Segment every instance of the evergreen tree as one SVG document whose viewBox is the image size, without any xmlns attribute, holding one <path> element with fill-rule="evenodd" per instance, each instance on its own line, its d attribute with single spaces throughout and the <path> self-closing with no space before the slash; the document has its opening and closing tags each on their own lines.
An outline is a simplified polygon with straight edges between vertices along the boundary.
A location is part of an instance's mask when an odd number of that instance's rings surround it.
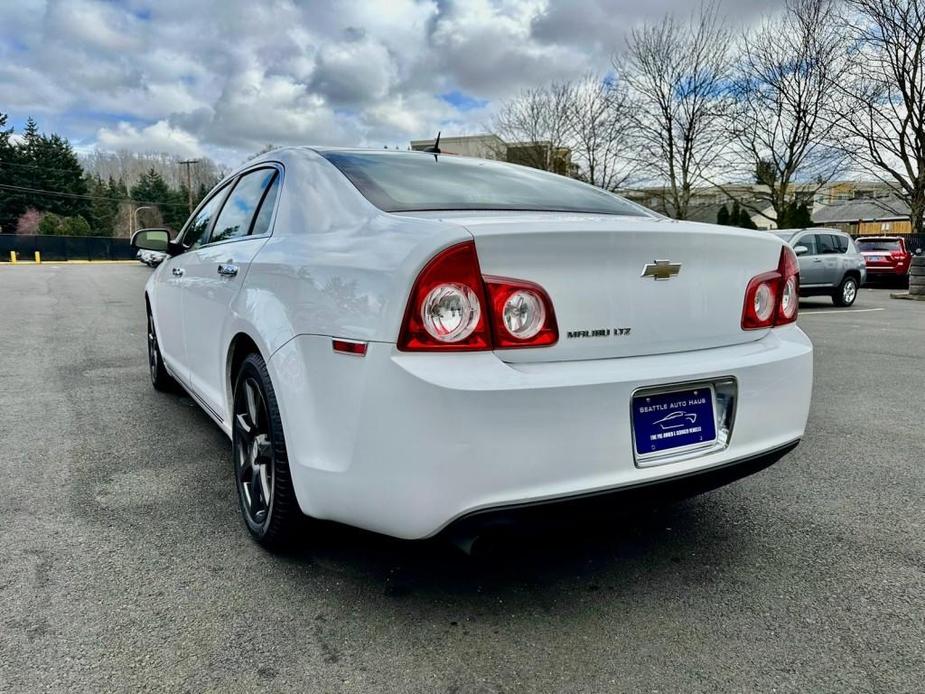
<svg viewBox="0 0 925 694">
<path fill-rule="evenodd" d="M 62 194 L 36 195 L 36 206 L 63 216 L 91 216 L 91 201 L 87 198 L 88 190 L 79 161 L 68 140 L 56 134 L 33 137 L 31 142 L 26 135 L 25 151 L 28 157 L 30 176 L 34 182 L 33 188 Z"/>
<path fill-rule="evenodd" d="M 110 195 L 109 186 L 98 178 L 90 179 L 87 186 L 92 196 L 90 221 L 94 236 L 113 236 L 115 221 L 118 213 L 119 201 Z"/>
<path fill-rule="evenodd" d="M 811 212 L 807 203 L 805 201 L 794 207 L 792 214 L 792 228 L 807 228 L 812 226 L 812 221 Z"/>
<path fill-rule="evenodd" d="M 37 123 L 31 115 L 27 119 L 25 127 L 23 131 L 24 147 L 26 148 L 33 147 L 40 138 L 41 137 Z"/>
<path fill-rule="evenodd" d="M 176 231 L 182 228 L 188 217 L 188 204 L 189 198 L 186 186 L 182 186 L 177 190 L 171 190 L 170 195 L 170 205 L 166 209 L 162 210 L 165 225 Z"/>
<path fill-rule="evenodd" d="M 717 224 L 721 225 L 726 226 L 730 225 L 730 214 L 728 209 L 725 203 L 719 210 L 717 214 Z"/>
<path fill-rule="evenodd" d="M 735 226 L 739 226 L 739 221 L 741 217 L 741 209 L 739 205 L 738 201 L 733 201 L 732 208 L 730 214 L 730 225 Z"/>
<path fill-rule="evenodd" d="M 11 141 L 11 136 L 15 130 L 11 127 L 7 127 L 8 116 L 0 111 L 0 185 L 7 186 L 16 185 L 18 180 L 16 164 L 17 152 Z M 21 197 L 11 190 L 4 188 L 0 188 L 0 232 L 12 233 L 15 229 L 18 218 L 25 210 Z"/>
<path fill-rule="evenodd" d="M 751 229 L 757 229 L 757 225 L 754 223 L 748 210 L 744 208 L 740 208 L 739 215 L 736 225 L 742 228 Z"/>
<path fill-rule="evenodd" d="M 145 203 L 156 205 L 165 225 L 175 230 L 180 229 L 186 222 L 188 215 L 188 194 L 184 185 L 177 189 L 170 189 L 164 178 L 152 167 L 148 172 L 142 175 L 138 183 L 132 187 L 130 192 L 131 198 L 136 204 Z"/>
<path fill-rule="evenodd" d="M 160 174 L 153 167 L 144 173 L 137 183 L 130 189 L 130 198 L 137 203 L 153 204 L 160 206 L 167 206 L 171 201 L 170 191 L 168 185 Z"/>
</svg>

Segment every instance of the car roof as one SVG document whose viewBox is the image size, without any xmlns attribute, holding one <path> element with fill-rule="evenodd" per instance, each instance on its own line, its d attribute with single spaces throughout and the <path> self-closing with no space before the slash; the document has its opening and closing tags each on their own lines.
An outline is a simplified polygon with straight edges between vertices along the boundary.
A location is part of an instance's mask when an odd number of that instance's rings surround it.
<svg viewBox="0 0 925 694">
<path fill-rule="evenodd" d="M 806 228 L 784 229 L 771 230 L 775 233 L 795 235 L 799 233 L 805 232 L 828 233 L 844 235 L 850 235 L 840 229 L 827 227 L 810 227 Z"/>
</svg>

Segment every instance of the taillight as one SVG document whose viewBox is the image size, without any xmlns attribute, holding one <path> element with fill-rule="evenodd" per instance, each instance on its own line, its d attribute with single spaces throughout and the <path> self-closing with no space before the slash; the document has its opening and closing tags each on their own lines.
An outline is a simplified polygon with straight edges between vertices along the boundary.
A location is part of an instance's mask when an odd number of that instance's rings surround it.
<svg viewBox="0 0 925 694">
<path fill-rule="evenodd" d="M 791 323 L 797 320 L 799 299 L 799 268 L 795 254 L 789 246 L 784 246 L 781 251 L 778 268 L 776 271 L 761 274 L 753 278 L 747 286 L 741 324 L 743 330 L 764 329 Z"/>
<path fill-rule="evenodd" d="M 485 313 L 487 305 L 474 242 L 469 241 L 447 248 L 432 259 L 420 273 L 411 292 L 398 345 L 401 350 L 454 351 L 491 349 L 491 337 Z"/>
<path fill-rule="evenodd" d="M 525 281 L 496 277 L 484 277 L 490 300 L 494 343 L 495 348 L 548 346 L 558 341 L 558 331 L 552 304 L 546 292 L 538 285 Z"/>
<path fill-rule="evenodd" d="M 775 325 L 783 325 L 797 321 L 799 302 L 799 267 L 796 255 L 791 246 L 783 246 L 781 253 L 778 271 L 781 275 L 781 289 L 778 304 L 778 313 Z"/>
<path fill-rule="evenodd" d="M 536 347 L 554 344 L 559 337 L 551 300 L 539 285 L 526 281 L 496 277 L 482 277 L 474 242 L 468 241 L 448 248 L 433 258 L 420 273 L 411 292 L 397 348 L 406 351 L 469 351 L 519 347 Z"/>
</svg>

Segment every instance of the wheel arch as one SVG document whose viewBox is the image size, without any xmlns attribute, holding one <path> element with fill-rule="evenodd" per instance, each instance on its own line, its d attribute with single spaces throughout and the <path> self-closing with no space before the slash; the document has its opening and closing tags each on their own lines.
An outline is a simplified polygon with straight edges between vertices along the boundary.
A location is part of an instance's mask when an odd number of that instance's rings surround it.
<svg viewBox="0 0 925 694">
<path fill-rule="evenodd" d="M 234 380 L 241 364 L 248 355 L 254 353 L 261 355 L 265 360 L 266 358 L 256 341 L 247 332 L 239 331 L 232 338 L 229 344 L 226 357 L 226 375 L 225 379 L 227 411 L 231 414 L 234 394 Z"/>
<path fill-rule="evenodd" d="M 844 272 L 841 282 L 839 283 L 839 287 L 843 283 L 846 278 L 851 277 L 857 281 L 859 288 L 861 283 L 861 274 L 859 270 L 855 269 L 850 269 Z"/>
</svg>

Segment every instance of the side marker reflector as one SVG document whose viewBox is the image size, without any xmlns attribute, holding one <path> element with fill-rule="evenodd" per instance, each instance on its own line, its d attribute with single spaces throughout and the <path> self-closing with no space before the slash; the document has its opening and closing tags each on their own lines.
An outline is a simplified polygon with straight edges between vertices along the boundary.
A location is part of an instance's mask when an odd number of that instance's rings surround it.
<svg viewBox="0 0 925 694">
<path fill-rule="evenodd" d="M 363 342 L 356 342 L 334 339 L 332 343 L 334 351 L 359 356 L 365 356 L 367 349 L 367 343 Z"/>
</svg>

